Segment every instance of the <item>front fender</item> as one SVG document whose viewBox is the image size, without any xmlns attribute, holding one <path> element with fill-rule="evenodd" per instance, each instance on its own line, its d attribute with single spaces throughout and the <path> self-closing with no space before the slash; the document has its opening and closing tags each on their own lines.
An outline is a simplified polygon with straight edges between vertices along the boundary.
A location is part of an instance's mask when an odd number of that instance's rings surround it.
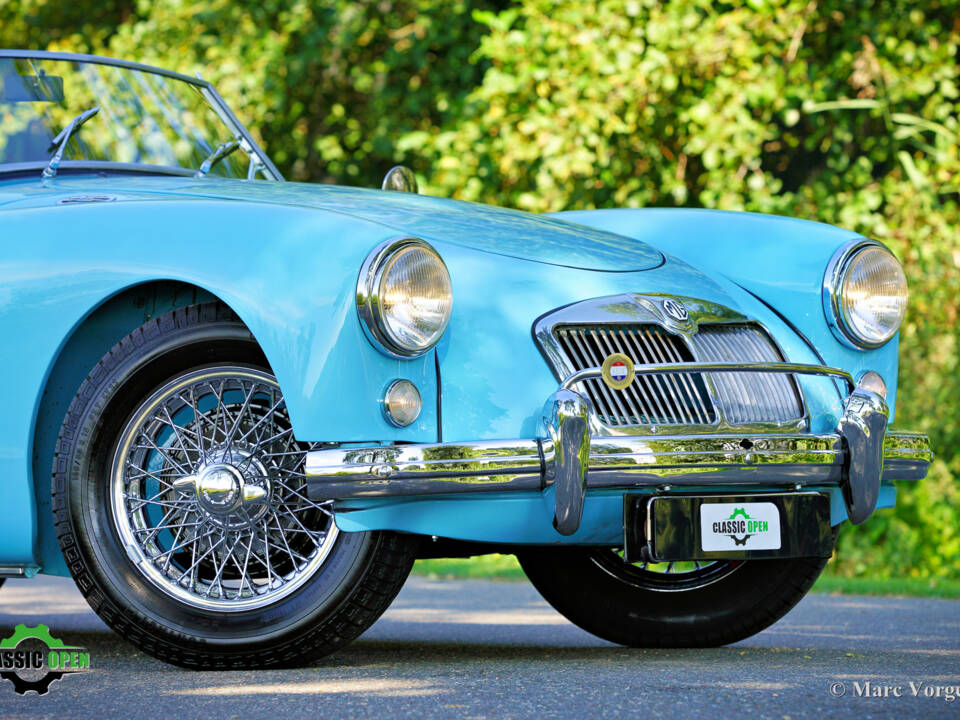
<svg viewBox="0 0 960 720">
<path fill-rule="evenodd" d="M 32 362 L 48 370 L 60 346 L 98 305 L 131 286 L 155 280 L 175 280 L 202 288 L 228 304 L 245 322 L 261 346 L 284 391 L 298 439 L 362 442 L 383 439 L 429 441 L 436 437 L 434 358 L 429 355 L 410 361 L 392 359 L 375 350 L 364 336 L 355 311 L 356 278 L 363 258 L 374 246 L 396 233 L 374 224 L 324 211 L 219 201 L 168 202 L 162 215 L 148 204 L 132 203 L 79 208 L 24 211 L 5 226 L 9 233 L 45 237 L 42 224 L 55 219 L 71 228 L 69 240 L 61 234 L 20 249 L 17 257 L 4 262 L 16 267 L 13 291 L 18 295 L 16 333 L 29 333 L 37 351 Z M 424 397 L 425 411 L 414 425 L 396 430 L 383 419 L 379 401 L 384 386 L 399 376 L 415 381 Z"/>
</svg>

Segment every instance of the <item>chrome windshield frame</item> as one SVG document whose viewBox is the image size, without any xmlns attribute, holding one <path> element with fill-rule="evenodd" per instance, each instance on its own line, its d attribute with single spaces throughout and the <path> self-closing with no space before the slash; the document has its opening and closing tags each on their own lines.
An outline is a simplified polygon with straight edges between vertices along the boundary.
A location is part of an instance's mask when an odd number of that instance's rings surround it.
<svg viewBox="0 0 960 720">
<path fill-rule="evenodd" d="M 172 71 L 136 62 L 107 57 L 77 53 L 30 50 L 0 49 L 0 59 L 29 59 L 97 64 L 160 75 L 190 84 L 198 88 L 220 118 L 245 144 L 256 157 L 265 175 L 273 181 L 284 181 L 283 176 L 266 153 L 254 139 L 247 128 L 239 120 L 211 83 L 200 77 L 193 77 Z M 160 174 L 174 174 L 169 167 L 144 164 L 116 163 L 119 169 L 128 172 L 138 168 L 147 171 L 155 166 Z M 27 163 L 0 163 L 0 174 L 23 172 Z M 68 164 L 65 160 L 61 168 L 87 169 L 92 163 L 77 160 Z M 114 164 L 108 161 L 100 161 L 96 164 L 100 170 L 110 169 Z M 192 175 L 196 168 L 186 169 Z"/>
</svg>

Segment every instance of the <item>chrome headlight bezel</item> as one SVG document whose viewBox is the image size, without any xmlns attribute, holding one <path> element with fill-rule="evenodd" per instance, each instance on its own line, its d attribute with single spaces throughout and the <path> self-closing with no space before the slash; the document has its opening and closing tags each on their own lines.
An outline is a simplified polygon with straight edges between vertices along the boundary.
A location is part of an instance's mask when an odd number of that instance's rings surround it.
<svg viewBox="0 0 960 720">
<path fill-rule="evenodd" d="M 381 283 L 392 258 L 399 252 L 412 246 L 416 246 L 434 256 L 446 274 L 449 282 L 449 272 L 440 254 L 427 242 L 415 237 L 404 236 L 385 241 L 372 250 L 363 261 L 357 282 L 356 305 L 363 329 L 368 338 L 377 349 L 391 357 L 401 359 L 412 359 L 426 354 L 440 341 L 448 326 L 452 310 L 452 287 L 450 308 L 439 330 L 428 344 L 420 347 L 412 347 L 401 342 L 391 332 L 384 317 L 384 309 L 380 294 Z"/>
<path fill-rule="evenodd" d="M 865 239 L 858 239 L 849 242 L 839 248 L 834 254 L 828 264 L 823 278 L 822 297 L 824 313 L 829 326 L 835 337 L 848 347 L 859 350 L 869 350 L 881 347 L 895 337 L 902 325 L 902 316 L 896 330 L 883 339 L 868 338 L 857 332 L 850 322 L 845 312 L 843 298 L 843 287 L 848 272 L 851 268 L 855 259 L 866 249 L 878 249 L 889 255 L 892 260 L 899 266 L 899 261 L 887 247 L 878 241 Z M 905 284 L 904 291 L 908 292 Z"/>
</svg>

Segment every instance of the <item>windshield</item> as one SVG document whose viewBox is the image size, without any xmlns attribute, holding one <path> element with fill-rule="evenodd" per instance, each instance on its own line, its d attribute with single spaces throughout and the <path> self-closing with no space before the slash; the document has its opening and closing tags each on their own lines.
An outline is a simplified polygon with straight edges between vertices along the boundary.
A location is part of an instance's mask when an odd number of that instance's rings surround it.
<svg viewBox="0 0 960 720">
<path fill-rule="evenodd" d="M 244 150 L 222 158 L 211 167 L 208 174 L 236 178 L 252 177 L 262 166 L 237 126 L 232 126 L 225 111 L 204 93 L 204 86 L 154 72 L 87 61 L 23 57 L 0 57 L 0 171 L 13 164 L 34 163 L 47 164 L 56 149 L 50 143 L 74 118 L 95 106 L 101 110 L 73 133 L 63 152 L 64 168 L 72 161 L 124 163 L 162 168 L 167 172 L 197 171 L 220 144 L 239 139 Z"/>
</svg>

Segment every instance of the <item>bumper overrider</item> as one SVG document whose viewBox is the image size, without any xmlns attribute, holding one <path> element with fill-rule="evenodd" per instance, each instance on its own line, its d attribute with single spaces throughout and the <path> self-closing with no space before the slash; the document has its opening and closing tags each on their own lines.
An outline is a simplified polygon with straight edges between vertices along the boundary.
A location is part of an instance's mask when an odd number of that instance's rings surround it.
<svg viewBox="0 0 960 720">
<path fill-rule="evenodd" d="M 544 404 L 540 437 L 525 439 L 314 450 L 307 454 L 306 476 L 310 499 L 346 499 L 466 493 L 495 493 L 553 489 L 555 496 L 554 527 L 563 535 L 573 534 L 579 527 L 587 489 L 654 489 L 662 492 L 687 487 L 722 487 L 740 491 L 751 486 L 801 488 L 807 486 L 840 486 L 850 521 L 858 525 L 875 510 L 882 482 L 923 479 L 933 456 L 926 435 L 888 430 L 889 411 L 884 397 L 862 378 L 858 383 L 844 370 L 824 366 L 783 363 L 664 363 L 636 367 L 635 374 L 754 372 L 820 375 L 841 379 L 848 388 L 843 414 L 835 432 L 827 434 L 769 432 L 628 436 L 591 436 L 593 408 L 588 398 L 570 388 L 580 381 L 601 376 L 601 368 L 584 369 L 566 378 Z"/>
</svg>

